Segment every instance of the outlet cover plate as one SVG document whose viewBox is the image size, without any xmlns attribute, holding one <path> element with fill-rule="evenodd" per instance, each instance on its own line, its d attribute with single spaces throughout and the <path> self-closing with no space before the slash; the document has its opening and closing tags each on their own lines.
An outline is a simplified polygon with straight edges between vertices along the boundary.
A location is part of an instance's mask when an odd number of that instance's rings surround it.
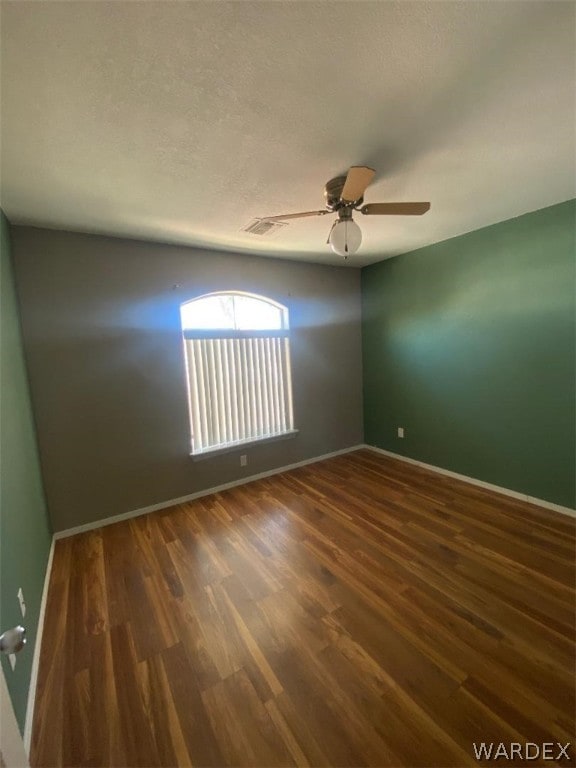
<svg viewBox="0 0 576 768">
<path fill-rule="evenodd" d="M 22 588 L 20 587 L 18 591 L 17 595 L 19 602 L 22 617 L 25 617 L 26 613 L 26 605 Z"/>
</svg>

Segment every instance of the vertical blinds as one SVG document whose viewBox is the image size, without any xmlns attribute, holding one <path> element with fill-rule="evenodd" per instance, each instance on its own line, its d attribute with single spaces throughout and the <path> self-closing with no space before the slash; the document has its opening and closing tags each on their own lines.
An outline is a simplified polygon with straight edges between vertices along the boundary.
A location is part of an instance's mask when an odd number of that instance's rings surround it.
<svg viewBox="0 0 576 768">
<path fill-rule="evenodd" d="M 192 421 L 193 454 L 230 445 L 285 433 L 293 429 L 291 378 L 289 367 L 289 339 L 284 331 L 247 335 L 238 334 L 206 337 L 200 333 L 185 332 L 185 339 Z"/>
</svg>

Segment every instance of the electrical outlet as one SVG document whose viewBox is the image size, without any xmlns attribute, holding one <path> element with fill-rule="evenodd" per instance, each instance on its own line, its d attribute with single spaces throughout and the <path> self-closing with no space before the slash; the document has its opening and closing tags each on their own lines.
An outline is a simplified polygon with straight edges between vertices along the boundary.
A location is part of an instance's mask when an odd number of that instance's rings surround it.
<svg viewBox="0 0 576 768">
<path fill-rule="evenodd" d="M 248 458 L 247 455 L 244 454 L 240 456 L 240 466 L 243 466 L 241 467 L 247 466 L 248 462 Z"/>
<path fill-rule="evenodd" d="M 13 671 L 14 671 L 16 664 L 17 659 L 16 654 L 8 654 L 10 664 Z"/>
<path fill-rule="evenodd" d="M 19 601 L 22 617 L 25 617 L 26 613 L 26 605 L 22 588 L 19 588 L 17 595 Z"/>
<path fill-rule="evenodd" d="M 404 438 L 405 436 L 403 427 L 398 427 L 398 437 L 400 438 Z"/>
</svg>

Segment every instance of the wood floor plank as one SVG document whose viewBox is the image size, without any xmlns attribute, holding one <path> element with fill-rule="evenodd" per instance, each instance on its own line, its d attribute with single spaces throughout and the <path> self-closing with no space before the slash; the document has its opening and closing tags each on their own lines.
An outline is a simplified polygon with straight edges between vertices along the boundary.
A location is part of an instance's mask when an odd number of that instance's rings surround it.
<svg viewBox="0 0 576 768">
<path fill-rule="evenodd" d="M 114 653 L 112 644 L 111 631 L 90 638 L 90 714 L 89 727 L 93 736 L 93 743 L 96 747 L 93 760 L 95 765 L 124 766 L 128 765 L 128 759 L 125 747 L 125 730 L 120 715 L 117 691 L 117 682 L 114 671 Z M 62 704 L 68 708 L 69 704 L 66 699 Z"/>
<path fill-rule="evenodd" d="M 31 748 L 31 763 L 41 755 L 41 764 L 63 765 L 62 743 L 64 736 L 64 710 L 69 694 L 66 671 L 66 653 L 53 651 L 59 648 L 69 650 L 69 639 L 67 633 L 67 611 L 62 608 L 68 604 L 68 581 L 61 576 L 65 567 L 63 563 L 51 576 L 47 599 L 44 630 L 44 641 L 42 645 L 39 674 L 36 695 L 37 706 L 35 712 Z M 67 565 L 70 551 L 69 541 L 61 547 L 57 541 L 54 558 L 60 551 L 63 555 L 63 560 Z M 43 707 L 39 702 L 45 702 Z"/>
<path fill-rule="evenodd" d="M 202 699 L 202 692 L 197 684 L 194 668 L 183 646 L 179 644 L 161 653 L 163 664 L 169 684 L 185 745 L 193 765 L 204 765 L 217 766 L 225 764 L 225 759 L 216 735 L 211 727 L 208 714 Z"/>
<path fill-rule="evenodd" d="M 113 675 L 121 734 L 126 752 L 126 766 L 156 766 L 160 764 L 157 744 L 153 737 L 153 733 L 147 716 L 145 704 L 138 683 L 138 659 L 130 627 L 127 623 L 111 628 L 110 633 L 113 667 Z"/>
<path fill-rule="evenodd" d="M 138 663 L 138 686 L 148 720 L 150 724 L 161 765 L 177 765 L 186 766 L 192 764 L 179 721 L 161 656 L 157 655 Z"/>
<path fill-rule="evenodd" d="M 202 698 L 212 725 L 212 729 L 223 752 L 225 764 L 251 767 L 276 765 L 281 766 L 294 765 L 294 761 L 284 741 L 280 738 L 268 711 L 259 697 L 248 676 L 244 670 L 240 670 L 203 693 Z"/>
<path fill-rule="evenodd" d="M 477 765 L 472 742 L 574 742 L 575 722 L 575 519 L 363 449 L 57 542 L 49 589 L 37 693 L 31 757 L 32 767 L 65 766 L 413 766 L 435 768 Z M 574 746 L 559 765 L 574 765 Z M 541 765 L 543 760 L 517 761 L 513 764 Z"/>
</svg>

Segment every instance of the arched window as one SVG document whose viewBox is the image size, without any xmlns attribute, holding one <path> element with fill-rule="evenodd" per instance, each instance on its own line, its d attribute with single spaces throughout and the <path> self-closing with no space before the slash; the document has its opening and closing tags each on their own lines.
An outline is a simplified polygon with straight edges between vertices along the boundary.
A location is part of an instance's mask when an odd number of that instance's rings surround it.
<svg viewBox="0 0 576 768">
<path fill-rule="evenodd" d="M 189 406 L 192 436 L 192 454 L 199 454 L 293 432 L 293 417 L 289 349 L 289 332 L 288 311 L 285 307 L 267 298 L 239 292 L 220 292 L 202 296 L 181 305 L 181 317 L 188 377 Z"/>
</svg>

